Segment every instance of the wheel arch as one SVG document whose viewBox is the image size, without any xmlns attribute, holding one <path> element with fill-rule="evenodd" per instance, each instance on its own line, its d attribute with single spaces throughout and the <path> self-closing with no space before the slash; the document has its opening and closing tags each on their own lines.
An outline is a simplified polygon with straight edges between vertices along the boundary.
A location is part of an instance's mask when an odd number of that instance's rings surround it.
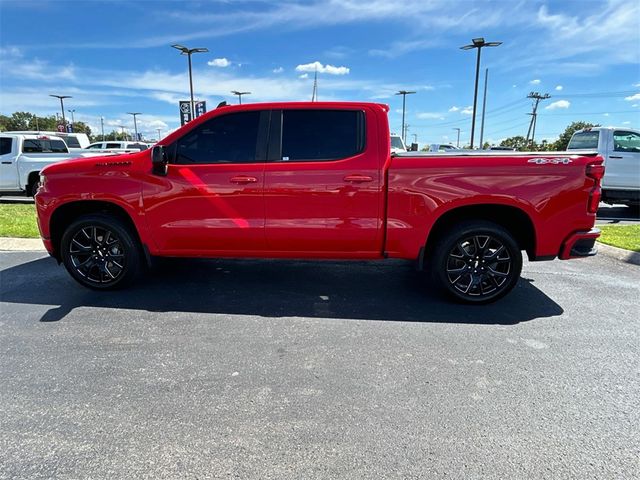
<svg viewBox="0 0 640 480">
<path fill-rule="evenodd" d="M 56 208 L 50 217 L 49 226 L 50 236 L 54 251 L 55 258 L 59 261 L 61 260 L 60 251 L 60 244 L 63 235 L 68 226 L 78 218 L 83 215 L 99 213 L 103 214 L 112 215 L 121 220 L 131 231 L 135 236 L 145 255 L 148 256 L 148 250 L 142 239 L 136 224 L 130 214 L 124 207 L 113 202 L 98 200 L 79 200 L 65 203 Z"/>
<path fill-rule="evenodd" d="M 455 207 L 442 214 L 434 223 L 428 234 L 424 248 L 424 252 L 429 252 L 433 250 L 434 245 L 439 238 L 453 226 L 463 221 L 472 220 L 483 220 L 495 223 L 503 227 L 513 235 L 521 250 L 525 250 L 530 259 L 535 259 L 536 233 L 535 226 L 529 215 L 523 210 L 514 206 L 499 204 L 480 204 Z"/>
</svg>

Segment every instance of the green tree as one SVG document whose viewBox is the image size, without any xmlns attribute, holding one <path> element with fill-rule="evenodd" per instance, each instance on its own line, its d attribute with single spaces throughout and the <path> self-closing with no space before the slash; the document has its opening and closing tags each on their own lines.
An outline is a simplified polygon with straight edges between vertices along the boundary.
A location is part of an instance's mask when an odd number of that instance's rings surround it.
<svg viewBox="0 0 640 480">
<path fill-rule="evenodd" d="M 564 151 L 567 147 L 570 140 L 572 136 L 576 131 L 586 128 L 595 127 L 600 125 L 587 122 L 579 121 L 577 122 L 573 122 L 568 126 L 566 128 L 557 141 L 550 145 L 550 149 L 556 151 Z"/>
<path fill-rule="evenodd" d="M 525 150 L 527 146 L 526 140 L 523 136 L 519 135 L 519 136 L 510 137 L 504 140 L 500 144 L 500 146 L 504 146 L 514 148 L 517 150 Z"/>
</svg>

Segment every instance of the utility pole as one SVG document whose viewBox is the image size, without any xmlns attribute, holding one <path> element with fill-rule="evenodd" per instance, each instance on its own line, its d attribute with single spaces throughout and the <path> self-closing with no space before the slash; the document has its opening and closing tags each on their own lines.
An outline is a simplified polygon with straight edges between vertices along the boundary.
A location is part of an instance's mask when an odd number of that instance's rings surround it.
<svg viewBox="0 0 640 480">
<path fill-rule="evenodd" d="M 102 116 L 100 117 L 101 125 L 102 140 L 104 143 L 105 138 L 104 131 L 104 118 Z"/>
<path fill-rule="evenodd" d="M 475 78 L 474 99 L 473 103 L 472 124 L 470 146 L 473 150 L 475 127 L 478 86 L 479 77 L 481 50 L 484 47 L 496 47 L 502 44 L 502 42 L 485 42 L 484 38 L 481 37 L 472 39 L 472 44 L 466 45 L 460 48 L 464 50 L 477 49 L 477 56 Z"/>
<path fill-rule="evenodd" d="M 488 75 L 488 67 L 485 71 L 484 93 L 483 100 L 481 123 L 480 139 L 479 146 L 480 149 L 483 149 L 483 145 L 484 126 L 486 106 L 487 93 Z"/>
<path fill-rule="evenodd" d="M 312 95 L 311 101 L 314 102 L 318 101 L 317 100 L 317 65 L 316 63 L 314 77 L 314 81 Z"/>
<path fill-rule="evenodd" d="M 526 139 L 526 145 L 529 146 L 529 138 L 531 134 L 531 144 L 535 143 L 535 130 L 537 119 L 537 109 L 540 101 L 545 100 L 552 97 L 547 93 L 543 95 L 537 92 L 532 92 L 526 97 L 533 99 L 532 112 L 528 115 L 531 115 L 531 120 L 527 134 Z"/>
<path fill-rule="evenodd" d="M 417 135 L 418 134 L 414 133 L 412 135 L 414 138 L 414 143 L 417 143 Z"/>
<path fill-rule="evenodd" d="M 456 146 L 459 148 L 460 133 L 461 129 L 459 128 L 454 128 L 452 129 L 457 131 L 457 141 Z"/>
<path fill-rule="evenodd" d="M 156 129 L 158 133 L 158 141 L 160 141 L 161 137 L 161 129 L 159 128 L 157 129 Z"/>
<path fill-rule="evenodd" d="M 406 146 L 406 130 L 405 121 L 406 99 L 406 95 L 413 94 L 417 93 L 414 91 L 401 90 L 396 93 L 396 95 L 402 95 L 403 97 L 402 120 L 402 138 Z"/>
</svg>

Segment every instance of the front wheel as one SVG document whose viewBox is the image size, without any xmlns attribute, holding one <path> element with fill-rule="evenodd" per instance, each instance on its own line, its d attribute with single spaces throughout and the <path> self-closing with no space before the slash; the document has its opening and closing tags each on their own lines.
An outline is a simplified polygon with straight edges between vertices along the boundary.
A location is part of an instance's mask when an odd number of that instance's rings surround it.
<svg viewBox="0 0 640 480">
<path fill-rule="evenodd" d="M 61 240 L 61 254 L 64 265 L 73 278 L 81 284 L 89 288 L 100 290 L 106 290 L 124 287 L 132 282 L 137 275 L 140 268 L 141 260 L 139 245 L 136 236 L 131 232 L 130 228 L 117 218 L 107 214 L 91 214 L 79 218 L 66 229 Z"/>
<path fill-rule="evenodd" d="M 522 253 L 517 243 L 511 234 L 501 226 L 488 221 L 467 221 L 454 227 L 440 238 L 433 252 L 430 264 L 433 278 L 448 294 L 457 300 L 465 303 L 482 304 L 493 302 L 510 292 L 516 285 L 522 269 Z"/>
</svg>

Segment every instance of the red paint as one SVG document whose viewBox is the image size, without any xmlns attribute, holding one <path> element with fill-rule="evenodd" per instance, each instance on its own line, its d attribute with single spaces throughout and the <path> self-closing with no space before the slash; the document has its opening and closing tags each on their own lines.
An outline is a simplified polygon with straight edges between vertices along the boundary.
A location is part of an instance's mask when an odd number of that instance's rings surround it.
<svg viewBox="0 0 640 480">
<path fill-rule="evenodd" d="M 44 171 L 47 181 L 36 197 L 40 230 L 48 250 L 55 255 L 56 245 L 50 239 L 52 213 L 62 205 L 79 201 L 104 201 L 120 206 L 131 219 L 141 239 L 151 254 L 178 256 L 295 257 L 317 258 L 374 259 L 386 256 L 410 259 L 416 259 L 438 217 L 457 208 L 479 205 L 502 205 L 519 209 L 531 220 L 535 233 L 535 257 L 566 257 L 567 239 L 574 241 L 584 232 L 590 232 L 595 222 L 594 202 L 598 199 L 602 159 L 568 154 L 541 154 L 446 156 L 404 156 L 391 158 L 386 106 L 368 103 L 316 103 L 250 104 L 216 109 L 173 133 L 159 143 L 168 146 L 196 126 L 215 116 L 243 110 L 298 109 L 348 109 L 364 111 L 366 116 L 366 145 L 364 151 L 350 158 L 328 162 L 270 162 L 245 164 L 169 165 L 167 177 L 152 174 L 151 151 L 106 158 L 101 164 L 95 158 L 70 160 L 49 166 Z M 532 158 L 557 158 L 570 158 L 570 163 L 529 163 Z"/>
</svg>

